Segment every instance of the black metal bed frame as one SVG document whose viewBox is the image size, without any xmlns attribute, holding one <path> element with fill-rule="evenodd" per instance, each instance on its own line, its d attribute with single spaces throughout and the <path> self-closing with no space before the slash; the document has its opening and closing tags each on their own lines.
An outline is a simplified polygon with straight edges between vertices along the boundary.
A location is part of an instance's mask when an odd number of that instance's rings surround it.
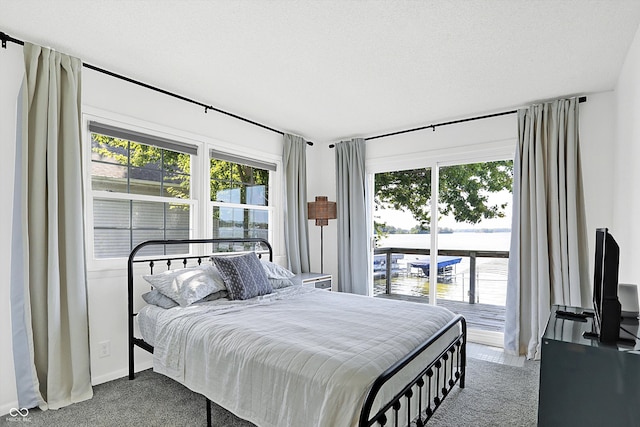
<svg viewBox="0 0 640 427">
<path fill-rule="evenodd" d="M 359 418 L 359 427 L 382 426 L 391 425 L 398 427 L 400 411 L 406 411 L 407 427 L 414 421 L 417 427 L 423 427 L 458 382 L 461 389 L 465 387 L 467 328 L 464 316 L 457 315 L 434 335 L 382 373 L 373 383 L 367 393 Z M 198 265 L 216 255 L 232 254 L 234 252 L 218 252 L 205 255 L 195 255 L 177 256 L 165 255 L 137 258 L 137 254 L 144 248 L 150 246 L 162 246 L 182 244 L 251 243 L 263 245 L 268 249 L 269 260 L 273 262 L 273 249 L 267 240 L 256 238 L 244 238 L 240 239 L 226 238 L 212 239 L 170 240 L 150 240 L 139 244 L 132 250 L 128 259 L 128 298 L 129 380 L 135 379 L 134 362 L 134 350 L 136 346 L 153 354 L 154 348 L 142 339 L 134 336 L 134 319 L 137 314 L 134 308 L 134 265 L 148 263 L 151 275 L 157 263 L 164 263 L 169 270 L 176 260 L 185 269 L 189 261 L 195 260 Z M 444 350 L 386 403 L 376 412 L 372 414 L 374 401 L 384 385 L 448 332 L 457 329 L 457 333 Z M 211 401 L 206 397 L 207 426 L 211 426 Z M 418 404 L 412 410 L 411 403 L 414 393 L 418 393 L 417 400 Z M 427 399 L 427 406 L 422 408 L 425 395 Z"/>
</svg>

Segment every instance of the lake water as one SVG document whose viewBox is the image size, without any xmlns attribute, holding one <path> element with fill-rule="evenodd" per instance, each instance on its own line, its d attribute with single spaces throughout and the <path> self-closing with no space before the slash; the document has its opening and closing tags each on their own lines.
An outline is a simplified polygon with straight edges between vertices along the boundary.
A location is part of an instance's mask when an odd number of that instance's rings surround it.
<svg viewBox="0 0 640 427">
<path fill-rule="evenodd" d="M 486 304 L 505 305 L 508 262 L 506 258 L 476 258 L 476 302 Z M 444 249 L 508 251 L 510 246 L 510 232 L 485 233 L 479 232 L 455 232 L 438 234 L 438 248 Z M 439 277 L 437 288 L 437 298 L 447 299 L 459 301 L 468 301 L 468 296 L 470 272 L 470 262 L 468 257 L 463 257 L 460 263 L 454 266 L 451 274 Z M 415 259 L 415 255 L 407 255 L 406 258 L 398 260 L 399 273 L 392 278 L 392 292 L 410 295 L 425 296 L 429 294 L 429 282 L 420 269 L 407 268 L 407 260 L 411 258 Z M 378 247 L 417 248 L 429 248 L 430 242 L 430 234 L 391 234 L 380 240 Z M 375 279 L 374 293 L 384 292 L 385 286 L 385 278 Z"/>
<path fill-rule="evenodd" d="M 482 250 L 509 251 L 511 232 L 505 232 L 486 233 L 480 232 L 454 232 L 452 233 L 442 233 L 438 234 L 438 248 L 443 249 Z M 390 234 L 379 241 L 379 247 L 394 247 L 423 248 L 428 249 L 430 246 L 430 234 Z"/>
</svg>

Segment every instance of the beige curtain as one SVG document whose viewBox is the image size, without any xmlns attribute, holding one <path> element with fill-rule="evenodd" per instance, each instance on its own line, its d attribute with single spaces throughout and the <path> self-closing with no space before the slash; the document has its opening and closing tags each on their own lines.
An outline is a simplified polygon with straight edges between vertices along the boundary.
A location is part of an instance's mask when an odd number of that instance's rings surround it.
<svg viewBox="0 0 640 427">
<path fill-rule="evenodd" d="M 27 408 L 56 409 L 91 397 L 89 346 L 82 193 L 80 83 L 82 64 L 79 60 L 45 48 L 24 43 L 25 74 L 20 102 L 18 136 L 16 152 L 16 177 L 14 195 L 12 281 L 11 286 L 13 339 L 19 406 Z"/>
<path fill-rule="evenodd" d="M 366 295 L 371 295 L 371 290 L 368 282 L 369 272 L 372 265 L 370 258 L 370 232 L 369 227 L 370 219 L 368 210 L 369 202 L 367 191 L 365 160 L 366 160 L 366 141 L 360 137 L 349 141 L 343 141 L 335 145 L 336 173 L 337 231 L 338 245 L 338 291 Z"/>
<path fill-rule="evenodd" d="M 285 244 L 287 253 L 289 270 L 297 274 L 310 272 L 309 244 L 307 212 L 307 183 L 306 160 L 306 150 L 307 142 L 301 137 L 284 133 L 283 150 L 284 182 L 285 192 L 284 214 L 285 218 Z"/>
<path fill-rule="evenodd" d="M 578 99 L 573 98 L 535 105 L 518 111 L 518 129 L 519 139 L 514 166 L 514 206 L 507 292 L 505 332 L 505 350 L 514 354 L 524 354 L 529 358 L 540 358 L 540 341 L 553 304 L 580 306 L 588 305 L 589 291 L 586 226 L 579 147 Z"/>
</svg>

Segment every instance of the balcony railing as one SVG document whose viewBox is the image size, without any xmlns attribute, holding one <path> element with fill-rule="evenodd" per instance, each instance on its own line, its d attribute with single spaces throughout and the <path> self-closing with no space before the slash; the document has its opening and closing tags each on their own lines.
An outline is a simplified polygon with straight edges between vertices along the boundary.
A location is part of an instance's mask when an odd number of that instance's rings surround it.
<svg viewBox="0 0 640 427">
<path fill-rule="evenodd" d="M 470 250 L 438 250 L 438 256 L 465 257 L 469 257 L 469 280 L 468 303 L 475 304 L 477 299 L 477 283 L 476 260 L 479 258 L 498 258 L 509 259 L 509 251 Z M 392 279 L 393 275 L 399 272 L 393 269 L 394 264 L 393 259 L 394 254 L 427 256 L 431 254 L 429 249 L 404 248 L 391 247 L 375 248 L 374 253 L 376 255 L 382 254 L 386 256 L 384 267 L 386 283 L 385 294 L 392 294 Z"/>
</svg>

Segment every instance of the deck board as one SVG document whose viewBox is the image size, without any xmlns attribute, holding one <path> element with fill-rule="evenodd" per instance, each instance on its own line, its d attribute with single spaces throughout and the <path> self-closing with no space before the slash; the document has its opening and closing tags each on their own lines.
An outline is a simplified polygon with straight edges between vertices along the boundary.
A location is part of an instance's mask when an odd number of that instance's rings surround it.
<svg viewBox="0 0 640 427">
<path fill-rule="evenodd" d="M 496 305 L 475 303 L 477 304 L 470 304 L 465 302 L 441 299 L 438 299 L 438 305 L 446 308 L 457 314 L 463 315 L 467 322 L 468 328 L 498 332 L 504 332 L 505 314 L 505 307 Z M 429 303 L 429 298 L 425 297 L 397 294 L 378 294 L 376 297 L 416 302 L 421 303 Z"/>
</svg>

